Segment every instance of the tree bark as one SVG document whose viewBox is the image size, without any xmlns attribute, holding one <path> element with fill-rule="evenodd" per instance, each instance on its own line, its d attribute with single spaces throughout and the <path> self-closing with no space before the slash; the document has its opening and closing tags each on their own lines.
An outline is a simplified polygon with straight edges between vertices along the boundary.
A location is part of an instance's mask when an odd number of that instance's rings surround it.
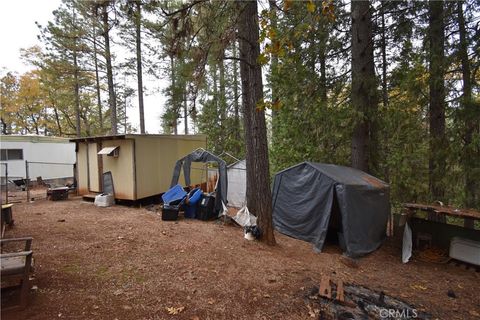
<svg viewBox="0 0 480 320">
<path fill-rule="evenodd" d="M 381 20 L 381 43 L 382 65 L 382 94 L 383 106 L 384 108 L 388 106 L 388 97 L 387 76 L 387 66 L 386 43 L 386 32 L 385 27 L 386 29 L 385 18 L 385 4 L 383 1 L 380 6 Z"/>
<path fill-rule="evenodd" d="M 270 67 L 270 79 L 271 95 L 271 99 L 272 103 L 276 103 L 279 99 L 278 94 L 278 90 L 276 82 L 273 75 L 276 71 L 278 67 L 278 56 L 274 54 L 271 58 Z M 276 30 L 278 25 L 277 8 L 275 0 L 269 0 L 269 8 L 271 12 L 271 26 L 273 30 Z M 276 143 L 276 138 L 278 135 L 276 134 L 278 126 L 278 110 L 274 108 L 272 111 L 272 139 L 273 143 Z"/>
<path fill-rule="evenodd" d="M 135 16 L 136 38 L 136 50 L 137 70 L 138 90 L 139 108 L 140 130 L 141 134 L 145 133 L 144 107 L 143 92 L 143 86 L 142 65 L 142 61 L 141 38 L 141 5 L 140 0 L 135 0 L 136 9 Z"/>
<path fill-rule="evenodd" d="M 430 140 L 429 171 L 429 184 L 432 200 L 445 200 L 443 177 L 445 174 L 446 163 L 445 154 L 447 147 L 445 132 L 445 94 L 444 77 L 445 73 L 444 34 L 444 1 L 431 0 L 429 3 L 429 28 L 428 32 L 429 40 L 429 118 Z"/>
<path fill-rule="evenodd" d="M 96 30 L 95 21 L 93 24 L 93 46 L 95 74 L 95 78 L 96 82 L 95 86 L 97 98 L 98 119 L 99 123 L 100 134 L 103 134 L 103 114 L 102 109 L 101 98 L 100 81 L 99 77 L 97 49 Z M 96 11 L 94 8 L 94 16 Z"/>
<path fill-rule="evenodd" d="M 175 116 L 173 120 L 172 126 L 174 134 L 177 135 L 178 133 L 177 120 L 176 116 L 178 109 L 177 103 L 178 98 L 176 95 L 176 81 L 175 76 L 176 78 L 175 69 L 175 63 L 173 54 L 171 54 L 170 57 L 170 63 L 171 75 L 170 73 L 171 79 L 171 99 L 172 107 L 175 113 Z"/>
<path fill-rule="evenodd" d="M 351 98 L 353 107 L 358 114 L 357 121 L 354 128 L 351 149 L 351 161 L 352 167 L 369 172 L 372 159 L 372 153 L 375 146 L 371 146 L 371 138 L 373 134 L 373 118 L 376 108 L 376 82 L 374 70 L 372 25 L 371 14 L 371 10 L 369 1 L 352 1 L 351 6 L 352 30 L 351 48 L 352 56 L 352 81 Z"/>
<path fill-rule="evenodd" d="M 323 18 L 319 20 L 319 51 L 318 58 L 320 66 L 320 88 L 319 86 L 321 100 L 325 108 L 327 101 L 327 93 L 326 58 L 327 43 L 328 35 L 328 31 L 326 27 L 326 20 L 327 19 Z"/>
<path fill-rule="evenodd" d="M 223 59 L 224 53 L 221 54 L 222 58 L 219 61 L 219 111 L 220 133 L 221 145 L 222 149 L 221 152 L 225 151 L 227 137 L 226 126 L 227 111 L 226 90 L 225 67 Z"/>
<path fill-rule="evenodd" d="M 73 40 L 73 51 L 74 73 L 74 83 L 75 105 L 75 114 L 76 136 L 79 137 L 81 136 L 81 128 L 80 109 L 79 76 L 79 71 L 77 53 L 77 37 L 78 36 L 74 35 Z M 73 12 L 73 19 L 75 19 L 75 12 Z"/>
<path fill-rule="evenodd" d="M 459 52 L 461 60 L 462 77 L 463 85 L 463 93 L 461 102 L 465 128 L 464 137 L 465 158 L 463 165 L 465 177 L 465 206 L 468 208 L 475 208 L 477 203 L 478 189 L 477 183 L 474 172 L 478 169 L 478 155 L 476 155 L 475 148 L 473 141 L 473 137 L 475 129 L 475 106 L 472 97 L 472 83 L 470 62 L 468 56 L 468 44 L 467 35 L 463 10 L 463 1 L 457 2 L 457 8 L 460 42 Z M 466 223 L 466 227 L 473 228 L 474 222 L 471 218 Z"/>
<path fill-rule="evenodd" d="M 262 240 L 271 246 L 275 244 L 272 221 L 272 199 L 270 187 L 267 133 L 264 109 L 257 109 L 257 104 L 263 101 L 263 89 L 261 65 L 258 64 L 258 58 L 260 53 L 259 36 L 258 11 L 256 1 L 249 1 L 245 2 L 239 1 L 240 15 L 238 25 L 238 35 L 240 46 L 240 70 L 242 86 L 242 98 L 244 118 L 246 153 L 247 187 L 246 191 L 247 205 L 257 217 L 258 225 L 262 232 Z"/>
<path fill-rule="evenodd" d="M 233 64 L 233 93 L 234 99 L 233 103 L 234 109 L 234 121 L 235 125 L 234 132 L 234 136 L 236 141 L 240 141 L 241 137 L 240 117 L 240 113 L 239 100 L 240 99 L 238 87 L 238 61 L 234 59 Z M 233 44 L 233 56 L 237 59 L 237 43 L 236 40 Z M 236 156 L 239 156 L 241 152 L 239 144 L 234 144 L 238 146 L 235 151 Z"/>
<path fill-rule="evenodd" d="M 108 100 L 111 114 L 110 113 L 111 127 L 111 135 L 117 135 L 117 106 L 114 86 L 113 75 L 112 63 L 110 47 L 109 30 L 108 11 L 109 1 L 105 1 L 102 6 L 103 30 L 104 39 L 105 43 L 105 55 L 107 70 L 107 76 L 109 96 Z"/>
</svg>

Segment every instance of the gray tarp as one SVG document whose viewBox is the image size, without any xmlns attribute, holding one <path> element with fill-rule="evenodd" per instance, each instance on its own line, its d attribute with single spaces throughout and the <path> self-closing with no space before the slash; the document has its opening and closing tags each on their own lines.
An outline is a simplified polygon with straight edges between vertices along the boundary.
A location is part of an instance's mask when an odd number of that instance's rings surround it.
<svg viewBox="0 0 480 320">
<path fill-rule="evenodd" d="M 315 249 L 321 251 L 324 244 L 332 213 L 336 212 L 340 221 L 347 255 L 354 256 L 360 256 L 376 250 L 384 240 L 386 233 L 386 225 L 390 214 L 389 187 L 386 183 L 361 171 L 352 168 L 328 164 L 304 162 L 276 174 L 273 187 L 273 220 L 275 228 L 282 233 L 314 244 Z"/>
<path fill-rule="evenodd" d="M 227 166 L 225 161 L 211 153 L 202 149 L 198 149 L 193 152 L 182 158 L 177 161 L 175 166 L 171 184 L 171 187 L 175 186 L 178 182 L 181 170 L 183 164 L 183 169 L 185 182 L 188 187 L 191 182 L 190 176 L 191 164 L 193 162 L 201 162 L 205 163 L 210 162 L 214 162 L 218 163 L 219 180 L 217 185 L 215 201 L 215 210 L 219 212 L 222 208 L 222 201 L 227 205 Z"/>
</svg>

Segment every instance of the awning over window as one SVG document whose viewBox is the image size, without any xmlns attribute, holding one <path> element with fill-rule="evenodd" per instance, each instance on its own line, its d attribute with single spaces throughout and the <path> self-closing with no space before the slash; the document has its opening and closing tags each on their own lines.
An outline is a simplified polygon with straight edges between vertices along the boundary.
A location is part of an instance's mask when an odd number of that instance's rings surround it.
<svg viewBox="0 0 480 320">
<path fill-rule="evenodd" d="M 100 155 L 113 155 L 115 151 L 116 150 L 120 147 L 119 146 L 116 146 L 112 147 L 106 147 L 102 149 L 97 153 Z"/>
</svg>

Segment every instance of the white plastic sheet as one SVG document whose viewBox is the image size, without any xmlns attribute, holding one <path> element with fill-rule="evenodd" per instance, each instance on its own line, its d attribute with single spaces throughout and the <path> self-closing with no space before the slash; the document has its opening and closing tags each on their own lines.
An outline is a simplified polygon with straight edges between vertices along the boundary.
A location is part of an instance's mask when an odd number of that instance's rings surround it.
<svg viewBox="0 0 480 320">
<path fill-rule="evenodd" d="M 218 216 L 218 218 L 225 217 L 229 216 L 228 215 L 228 209 L 223 201 L 222 202 L 222 209 Z"/>
<path fill-rule="evenodd" d="M 245 206 L 238 211 L 236 216 L 233 217 L 233 220 L 241 226 L 244 227 L 251 226 L 255 226 L 257 218 L 249 212 L 248 208 Z"/>
<path fill-rule="evenodd" d="M 405 223 L 403 238 L 402 255 L 402 261 L 403 263 L 407 263 L 411 257 L 412 253 L 412 233 L 411 229 L 408 224 L 409 223 Z"/>
</svg>

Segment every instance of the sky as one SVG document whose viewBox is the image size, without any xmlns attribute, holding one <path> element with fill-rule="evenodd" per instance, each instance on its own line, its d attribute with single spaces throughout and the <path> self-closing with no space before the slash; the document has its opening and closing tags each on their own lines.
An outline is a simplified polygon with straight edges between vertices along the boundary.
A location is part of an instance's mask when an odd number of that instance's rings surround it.
<svg viewBox="0 0 480 320">
<path fill-rule="evenodd" d="M 0 0 L 0 42 L 2 45 L 0 52 L 0 77 L 4 75 L 8 72 L 13 72 L 20 74 L 30 71 L 33 67 L 23 63 L 20 57 L 20 49 L 29 47 L 41 44 L 37 38 L 39 31 L 35 23 L 36 21 L 41 25 L 46 25 L 48 21 L 53 20 L 53 16 L 52 11 L 59 7 L 61 0 Z M 146 131 L 153 134 L 161 132 L 160 117 L 162 113 L 165 100 L 160 94 L 149 94 L 154 88 L 159 86 L 159 80 L 145 78 L 146 94 L 144 98 L 145 110 L 145 119 Z M 137 98 L 135 97 L 130 99 L 131 107 L 127 110 L 128 120 L 134 127 L 139 128 L 139 119 L 137 103 Z M 136 88 L 133 82 L 131 87 Z M 183 126 L 179 125 L 180 131 Z"/>
</svg>

